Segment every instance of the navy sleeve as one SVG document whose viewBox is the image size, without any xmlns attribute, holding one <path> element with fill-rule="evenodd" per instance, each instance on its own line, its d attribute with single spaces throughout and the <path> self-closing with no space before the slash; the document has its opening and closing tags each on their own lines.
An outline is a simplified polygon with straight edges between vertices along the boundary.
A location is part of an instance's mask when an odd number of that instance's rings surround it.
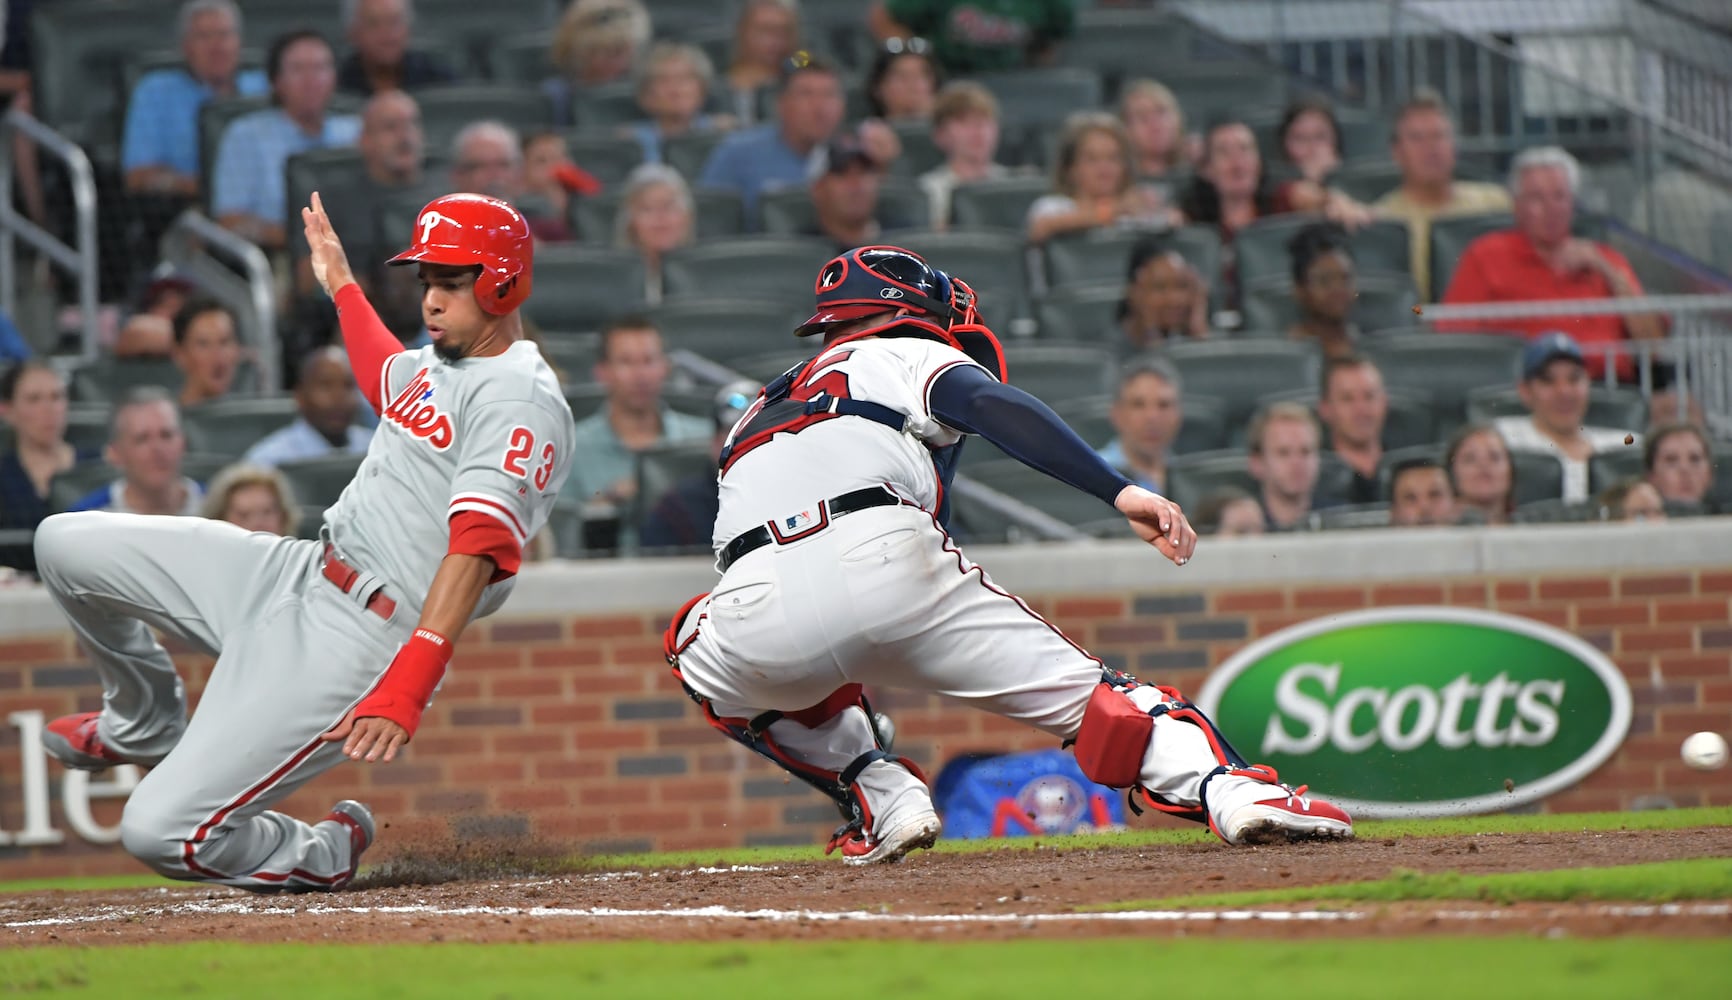
<svg viewBox="0 0 1732 1000">
<path fill-rule="evenodd" d="M 1094 496 L 1111 505 L 1130 480 L 1109 466 L 1042 401 L 1021 389 L 1000 383 L 976 366 L 959 364 L 943 372 L 930 388 L 928 403 L 932 416 L 951 428 L 983 437 L 1020 462 Z"/>
</svg>

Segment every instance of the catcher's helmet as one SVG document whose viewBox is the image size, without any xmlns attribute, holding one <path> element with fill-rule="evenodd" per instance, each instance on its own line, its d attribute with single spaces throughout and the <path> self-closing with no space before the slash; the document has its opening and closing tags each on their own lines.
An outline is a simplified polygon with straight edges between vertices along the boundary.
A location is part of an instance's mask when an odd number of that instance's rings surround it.
<svg viewBox="0 0 1732 1000">
<path fill-rule="evenodd" d="M 533 259 L 533 240 L 523 215 L 505 201 L 477 194 L 459 193 L 440 197 L 427 204 L 417 216 L 412 246 L 388 260 L 393 265 L 421 262 L 458 266 L 481 266 L 474 287 L 476 298 L 484 312 L 501 316 L 519 307 L 530 294 Z"/>
<path fill-rule="evenodd" d="M 867 246 L 848 251 L 830 260 L 820 271 L 815 284 L 816 312 L 794 332 L 801 337 L 825 332 L 831 325 L 887 311 L 900 310 L 931 319 L 946 328 L 958 314 L 954 303 L 955 289 L 949 277 L 912 252 L 892 246 Z"/>
</svg>

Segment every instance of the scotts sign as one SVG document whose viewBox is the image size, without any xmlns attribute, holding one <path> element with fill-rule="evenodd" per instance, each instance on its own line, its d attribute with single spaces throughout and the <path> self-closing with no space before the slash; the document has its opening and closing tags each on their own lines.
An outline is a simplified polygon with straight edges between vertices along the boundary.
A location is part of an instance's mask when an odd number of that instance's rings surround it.
<svg viewBox="0 0 1732 1000">
<path fill-rule="evenodd" d="M 1582 780 L 1615 753 L 1626 735 L 1632 714 L 1629 688 L 1607 657 L 1568 633 L 1526 618 L 1475 610 L 1433 607 L 1398 607 L 1331 616 L 1278 632 L 1246 647 L 1211 674 L 1196 701 L 1219 725 L 1243 756 L 1275 766 L 1287 781 L 1307 784 L 1363 818 L 1461 815 L 1506 809 L 1533 802 Z"/>
</svg>

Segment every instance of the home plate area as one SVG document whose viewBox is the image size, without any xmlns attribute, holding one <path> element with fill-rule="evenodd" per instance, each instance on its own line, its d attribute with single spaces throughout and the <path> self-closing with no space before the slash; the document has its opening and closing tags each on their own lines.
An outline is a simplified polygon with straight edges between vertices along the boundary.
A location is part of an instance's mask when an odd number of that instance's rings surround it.
<svg viewBox="0 0 1732 1000">
<path fill-rule="evenodd" d="M 1465 901 L 1176 909 L 1155 905 L 1110 911 L 1092 909 L 1125 901 L 1367 880 L 1406 871 L 1488 874 L 1732 855 L 1732 828 L 1423 837 L 1239 849 L 1205 843 L 1083 850 L 1022 849 L 974 853 L 921 852 L 896 865 L 849 869 L 833 861 L 539 875 L 467 877 L 454 869 L 431 875 L 411 864 L 384 864 L 347 891 L 333 894 L 259 895 L 223 888 L 171 885 L 147 889 L 16 894 L 0 903 L 0 943 L 120 944 L 217 938 L 254 941 L 556 940 L 581 938 L 695 940 L 743 938 L 1095 936 L 1116 933 L 1297 937 L 1464 932 L 1723 935 L 1732 930 L 1732 904 L 1715 902 L 1669 904 L 1545 903 L 1502 905 Z"/>
</svg>

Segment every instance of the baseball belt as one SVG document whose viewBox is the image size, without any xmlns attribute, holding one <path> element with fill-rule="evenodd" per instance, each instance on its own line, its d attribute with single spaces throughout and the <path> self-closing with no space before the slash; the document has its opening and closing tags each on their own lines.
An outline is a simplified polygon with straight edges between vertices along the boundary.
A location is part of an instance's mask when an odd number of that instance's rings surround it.
<svg viewBox="0 0 1732 1000">
<path fill-rule="evenodd" d="M 751 552 L 773 543 L 786 544 L 814 534 L 828 526 L 831 520 L 858 511 L 877 507 L 899 505 L 905 501 L 885 487 L 869 487 L 849 492 L 818 503 L 816 517 L 800 516 L 786 519 L 786 525 L 793 533 L 783 533 L 783 524 L 769 522 L 741 533 L 724 548 L 719 561 L 720 568 L 724 572 L 738 559 Z"/>
<path fill-rule="evenodd" d="M 324 577 L 346 594 L 351 592 L 361 575 L 359 571 L 337 556 L 333 546 L 327 544 L 325 548 L 323 570 Z M 396 608 L 396 602 L 387 595 L 381 586 L 369 598 L 364 608 L 383 619 L 389 620 Z"/>
</svg>

